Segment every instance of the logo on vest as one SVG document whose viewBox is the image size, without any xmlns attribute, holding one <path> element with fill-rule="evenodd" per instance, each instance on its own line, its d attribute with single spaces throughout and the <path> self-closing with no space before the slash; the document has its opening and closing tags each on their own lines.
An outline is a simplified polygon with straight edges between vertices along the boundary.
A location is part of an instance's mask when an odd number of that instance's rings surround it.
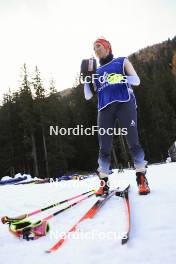
<svg viewBox="0 0 176 264">
<path fill-rule="evenodd" d="M 126 76 L 122 75 L 123 74 L 110 73 L 109 75 L 108 73 L 107 81 L 109 84 L 124 83 L 126 83 Z"/>
<path fill-rule="evenodd" d="M 114 73 L 110 73 L 104 72 L 104 74 L 100 76 L 99 75 L 98 81 L 100 82 L 101 86 L 98 90 L 99 91 L 100 91 L 106 87 L 106 86 L 116 84 L 120 84 L 127 83 L 127 80 L 125 75 Z"/>
</svg>

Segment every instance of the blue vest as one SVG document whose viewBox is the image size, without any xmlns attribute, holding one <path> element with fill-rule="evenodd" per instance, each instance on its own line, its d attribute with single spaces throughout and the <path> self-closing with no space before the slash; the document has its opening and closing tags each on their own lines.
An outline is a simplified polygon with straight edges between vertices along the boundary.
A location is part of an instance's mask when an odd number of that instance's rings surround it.
<svg viewBox="0 0 176 264">
<path fill-rule="evenodd" d="M 119 75 L 125 75 L 124 68 L 124 61 L 126 57 L 121 57 L 114 59 L 110 62 L 104 65 L 99 67 L 96 71 L 96 76 L 94 80 L 96 87 L 97 94 L 98 98 L 98 111 L 102 110 L 104 108 L 108 105 L 114 102 L 126 102 L 130 100 L 130 95 L 128 90 L 129 86 L 127 83 L 120 83 L 116 80 L 115 82 L 114 76 L 115 78 L 119 76 L 121 76 Z"/>
</svg>

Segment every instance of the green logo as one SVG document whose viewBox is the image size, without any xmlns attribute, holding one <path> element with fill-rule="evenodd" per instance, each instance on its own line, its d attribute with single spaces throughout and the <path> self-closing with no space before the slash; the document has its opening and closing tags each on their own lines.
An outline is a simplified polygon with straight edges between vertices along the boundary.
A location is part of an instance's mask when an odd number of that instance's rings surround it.
<svg viewBox="0 0 176 264">
<path fill-rule="evenodd" d="M 111 73 L 109 74 L 108 74 L 107 78 L 107 82 L 110 84 L 122 83 L 122 81 L 124 81 L 126 79 L 124 75 L 121 74 Z"/>
</svg>

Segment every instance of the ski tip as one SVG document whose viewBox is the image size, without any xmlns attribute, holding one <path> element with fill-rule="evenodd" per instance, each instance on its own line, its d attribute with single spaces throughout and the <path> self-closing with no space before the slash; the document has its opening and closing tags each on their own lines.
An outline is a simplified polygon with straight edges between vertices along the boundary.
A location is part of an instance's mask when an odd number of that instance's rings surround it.
<svg viewBox="0 0 176 264">
<path fill-rule="evenodd" d="M 122 238 L 121 243 L 122 245 L 126 244 L 128 242 L 129 238 L 129 237 L 130 236 L 126 235 Z"/>
<path fill-rule="evenodd" d="M 129 239 L 129 230 L 128 232 L 124 234 L 121 240 L 121 244 L 123 245 L 127 243 Z"/>
</svg>

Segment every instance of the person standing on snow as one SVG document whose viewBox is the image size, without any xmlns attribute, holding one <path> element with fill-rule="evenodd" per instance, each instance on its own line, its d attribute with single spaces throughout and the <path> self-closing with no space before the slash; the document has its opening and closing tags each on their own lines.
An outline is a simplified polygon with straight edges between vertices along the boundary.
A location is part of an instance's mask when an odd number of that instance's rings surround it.
<svg viewBox="0 0 176 264">
<path fill-rule="evenodd" d="M 118 118 L 121 128 L 127 128 L 127 133 L 126 137 L 128 146 L 133 159 L 136 172 L 136 179 L 139 191 L 139 194 L 148 194 L 150 191 L 146 177 L 146 162 L 144 159 L 144 152 L 140 144 L 138 136 L 136 102 L 134 94 L 131 85 L 137 86 L 140 84 L 140 80 L 134 68 L 130 62 L 126 57 L 122 57 L 114 58 L 113 56 L 110 42 L 103 38 L 100 38 L 95 41 L 93 45 L 96 56 L 99 60 L 100 65 L 95 72 L 99 78 L 94 78 L 93 84 L 89 84 L 85 81 L 84 88 L 85 98 L 90 100 L 93 95 L 92 88 L 93 86 L 96 91 L 98 99 L 98 109 L 97 126 L 106 130 L 110 128 L 114 129 L 116 121 Z M 100 180 L 100 187 L 96 194 L 98 196 L 103 196 L 108 194 L 109 190 L 108 178 L 110 165 L 112 144 L 113 135 L 106 133 L 102 136 L 99 132 L 98 136 L 99 142 L 98 173 Z M 104 82 L 100 81 L 106 76 L 106 80 Z M 90 70 L 86 69 L 87 73 Z"/>
</svg>

